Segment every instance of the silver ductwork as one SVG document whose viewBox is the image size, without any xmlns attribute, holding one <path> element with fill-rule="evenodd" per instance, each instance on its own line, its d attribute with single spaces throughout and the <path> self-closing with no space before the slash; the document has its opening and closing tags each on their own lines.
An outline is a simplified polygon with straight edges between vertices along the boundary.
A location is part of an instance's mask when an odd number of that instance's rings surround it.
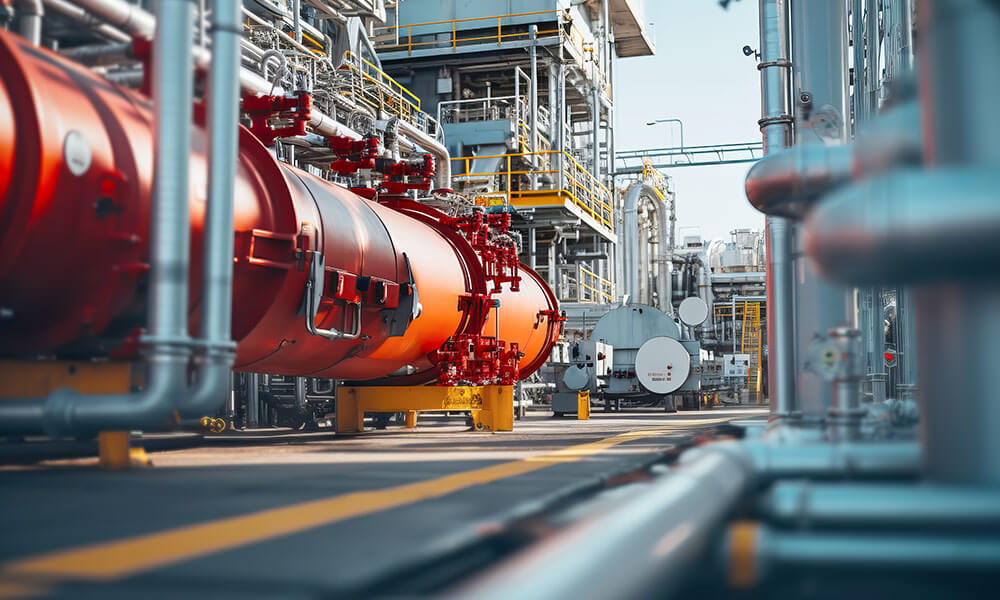
<svg viewBox="0 0 1000 600">
<path fill-rule="evenodd" d="M 672 293 L 671 280 L 673 240 L 672 232 L 673 214 L 673 193 L 662 194 L 650 180 L 642 180 L 634 183 L 625 191 L 623 231 L 619 237 L 624 243 L 620 259 L 623 265 L 625 293 L 629 295 L 632 302 L 653 305 L 650 286 L 644 284 L 644 280 L 648 279 L 644 273 L 655 272 L 660 311 L 673 315 L 671 300 Z M 655 257 L 648 254 L 648 247 L 644 256 L 640 233 L 640 204 L 648 210 L 655 221 L 657 241 Z"/>
</svg>

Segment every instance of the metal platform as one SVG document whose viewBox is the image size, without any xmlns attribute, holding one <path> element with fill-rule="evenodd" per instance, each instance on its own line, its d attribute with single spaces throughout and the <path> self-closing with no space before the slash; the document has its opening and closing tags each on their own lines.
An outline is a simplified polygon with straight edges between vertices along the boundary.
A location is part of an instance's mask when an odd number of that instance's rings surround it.
<svg viewBox="0 0 1000 600">
<path fill-rule="evenodd" d="M 532 536 L 509 534 L 517 524 L 552 513 L 664 460 L 665 454 L 729 420 L 765 415 L 760 410 L 739 409 L 692 413 L 595 413 L 590 421 L 554 419 L 545 414 L 528 415 L 508 434 L 469 433 L 462 420 L 429 416 L 415 429 L 392 429 L 355 435 L 308 434 L 208 438 L 201 447 L 150 453 L 154 468 L 103 472 L 90 457 L 0 467 L 0 597 L 240 597 L 344 597 L 432 594 L 493 563 Z M 556 525 L 529 528 L 534 534 Z"/>
</svg>

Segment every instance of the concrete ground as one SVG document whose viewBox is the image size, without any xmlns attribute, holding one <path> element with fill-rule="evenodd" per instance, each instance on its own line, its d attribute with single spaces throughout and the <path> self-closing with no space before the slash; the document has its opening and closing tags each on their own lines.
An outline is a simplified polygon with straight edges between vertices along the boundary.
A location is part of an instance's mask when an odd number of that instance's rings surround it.
<svg viewBox="0 0 1000 600">
<path fill-rule="evenodd" d="M 637 475 L 674 449 L 735 419 L 763 418 L 766 408 L 736 408 L 671 414 L 660 412 L 594 413 L 592 420 L 556 419 L 532 412 L 508 433 L 470 433 L 461 421 L 424 416 L 416 430 L 393 428 L 356 435 L 309 434 L 210 438 L 198 447 L 151 452 L 153 467 L 123 471 L 101 471 L 92 457 L 0 466 L 0 597 L 98 597 L 107 598 L 214 597 L 347 597 L 424 595 L 478 568 L 538 534 L 538 515 L 570 507 L 576 500 Z"/>
</svg>

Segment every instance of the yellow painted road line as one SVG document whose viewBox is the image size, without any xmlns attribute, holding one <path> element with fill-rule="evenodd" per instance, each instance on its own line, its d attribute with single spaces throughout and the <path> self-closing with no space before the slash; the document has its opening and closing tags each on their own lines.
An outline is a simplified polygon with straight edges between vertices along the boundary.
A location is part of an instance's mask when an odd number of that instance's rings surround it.
<svg viewBox="0 0 1000 600">
<path fill-rule="evenodd" d="M 620 444 L 653 436 L 677 432 L 677 428 L 667 429 L 661 428 L 629 432 L 524 459 L 382 490 L 357 492 L 174 529 L 161 532 L 54 552 L 0 564 L 0 584 L 12 585 L 20 581 L 71 579 L 100 581 L 115 580 L 169 565 L 331 524 L 343 520 L 446 495 L 465 488 L 535 471 L 557 463 L 574 462 Z M 711 420 L 719 423 L 728 419 Z"/>
</svg>

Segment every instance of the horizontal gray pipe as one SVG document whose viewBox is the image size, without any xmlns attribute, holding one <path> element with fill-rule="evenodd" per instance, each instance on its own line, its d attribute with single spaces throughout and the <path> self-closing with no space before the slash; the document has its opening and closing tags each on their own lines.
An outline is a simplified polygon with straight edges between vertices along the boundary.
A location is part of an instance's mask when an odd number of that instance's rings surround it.
<svg viewBox="0 0 1000 600">
<path fill-rule="evenodd" d="M 633 495 L 612 511 L 594 519 L 583 519 L 563 532 L 543 542 L 520 559 L 516 557 L 456 593 L 453 597 L 483 600 L 578 598 L 616 599 L 621 598 L 664 597 L 683 580 L 701 554 L 711 546 L 717 528 L 746 487 L 750 474 L 741 464 L 720 453 L 705 453 L 644 490 Z"/>
<path fill-rule="evenodd" d="M 985 536 L 899 534 L 893 535 L 873 535 L 869 532 L 849 533 L 824 533 L 786 532 L 766 526 L 756 526 L 748 537 L 752 540 L 737 542 L 733 532 L 749 526 L 743 524 L 731 529 L 725 543 L 725 559 L 727 572 L 741 574 L 738 581 L 730 581 L 736 587 L 749 588 L 761 583 L 770 576 L 787 578 L 791 569 L 809 569 L 815 578 L 815 570 L 821 569 L 830 575 L 829 586 L 836 586 L 838 578 L 856 579 L 848 569 L 858 569 L 888 577 L 899 577 L 902 573 L 969 574 L 989 574 L 994 580 L 1000 566 L 1000 538 Z"/>
<path fill-rule="evenodd" d="M 831 279 L 851 284 L 914 283 L 939 280 L 976 279 L 995 270 L 1000 258 L 1000 204 L 998 200 L 1000 174 L 974 168 L 957 168 L 926 171 L 904 170 L 863 182 L 829 195 L 807 218 L 804 231 L 804 247 L 820 272 Z"/>
<path fill-rule="evenodd" d="M 1000 528 L 1000 491 L 986 488 L 932 485 L 872 484 L 828 484 L 798 481 L 775 483 L 759 503 L 759 509 L 764 519 L 781 526 L 805 528 L 892 528 L 910 530 L 973 528 L 977 530 Z"/>
<path fill-rule="evenodd" d="M 131 42 L 131 37 L 120 30 L 97 19 L 85 10 L 67 0 L 44 0 L 45 6 L 62 15 L 110 39 L 120 42 Z"/>
</svg>

